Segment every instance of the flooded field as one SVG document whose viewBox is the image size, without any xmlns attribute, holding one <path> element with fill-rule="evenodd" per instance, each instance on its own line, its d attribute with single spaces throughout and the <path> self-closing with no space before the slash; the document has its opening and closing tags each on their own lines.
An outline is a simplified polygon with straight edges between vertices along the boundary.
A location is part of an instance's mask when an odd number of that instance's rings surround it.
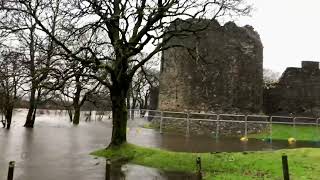
<svg viewBox="0 0 320 180">
<path fill-rule="evenodd" d="M 26 110 L 18 110 L 14 116 L 14 121 L 10 130 L 0 128 L 0 179 L 6 179 L 8 162 L 12 160 L 16 161 L 15 180 L 71 180 L 75 179 L 80 180 L 101 180 L 105 179 L 105 160 L 101 158 L 96 158 L 89 155 L 90 152 L 107 146 L 110 139 L 112 127 L 111 120 L 105 117 L 102 121 L 94 120 L 86 122 L 82 121 L 78 126 L 73 126 L 69 121 L 66 114 L 49 111 L 38 115 L 34 129 L 27 129 L 22 127 L 24 122 Z M 258 140 L 251 139 L 246 143 L 240 142 L 238 138 L 224 138 L 216 139 L 209 136 L 192 136 L 187 138 L 183 135 L 165 133 L 161 135 L 157 130 L 145 129 L 138 126 L 143 122 L 133 120 L 129 120 L 128 137 L 128 141 L 135 144 L 150 147 L 155 147 L 175 151 L 195 152 L 242 151 L 268 150 L 285 148 L 308 147 L 320 147 L 319 143 L 313 142 L 298 142 L 294 145 L 288 145 L 288 141 L 273 141 L 272 144 Z M 114 165 L 112 168 L 112 176 L 114 180 L 121 179 L 139 180 L 142 179 L 166 179 L 170 180 L 191 179 L 193 175 L 175 172 L 165 172 L 150 168 L 129 164 L 124 165 Z"/>
</svg>

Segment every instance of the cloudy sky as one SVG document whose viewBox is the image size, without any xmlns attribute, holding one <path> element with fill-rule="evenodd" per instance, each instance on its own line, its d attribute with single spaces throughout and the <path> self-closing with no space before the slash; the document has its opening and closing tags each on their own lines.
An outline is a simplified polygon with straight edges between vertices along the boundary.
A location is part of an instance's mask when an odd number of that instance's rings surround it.
<svg viewBox="0 0 320 180">
<path fill-rule="evenodd" d="M 251 0 L 252 5 L 253 4 L 255 9 L 252 13 L 252 17 L 244 18 L 242 17 L 236 22 L 241 25 L 248 24 L 253 26 L 260 35 L 264 46 L 264 67 L 282 73 L 286 67 L 300 67 L 301 61 L 303 60 L 320 61 L 320 0 Z"/>
</svg>

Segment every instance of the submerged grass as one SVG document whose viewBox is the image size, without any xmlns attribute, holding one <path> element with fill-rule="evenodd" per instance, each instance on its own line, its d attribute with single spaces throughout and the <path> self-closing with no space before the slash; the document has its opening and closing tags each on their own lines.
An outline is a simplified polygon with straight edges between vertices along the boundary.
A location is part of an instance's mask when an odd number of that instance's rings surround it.
<svg viewBox="0 0 320 180">
<path fill-rule="evenodd" d="M 272 126 L 272 139 L 282 140 L 286 140 L 289 138 L 294 138 L 299 141 L 320 141 L 320 129 L 316 126 L 297 125 L 297 126 L 290 125 L 274 124 Z M 256 138 L 261 139 L 270 137 L 270 131 L 268 130 L 258 134 L 251 134 L 250 133 L 249 138 Z"/>
<path fill-rule="evenodd" d="M 294 127 L 293 125 L 277 124 L 273 124 L 272 127 L 272 139 L 277 140 L 288 140 L 289 138 L 293 138 L 297 140 L 298 141 L 320 141 L 320 127 L 318 127 L 314 125 L 297 125 Z M 266 129 L 260 133 L 254 134 L 248 134 L 248 138 L 265 139 L 269 139 L 270 137 L 270 128 Z M 158 129 L 159 127 L 154 124 L 150 123 L 142 125 L 142 128 L 151 129 Z M 177 132 L 177 128 L 171 128 L 173 129 L 169 129 L 169 131 Z"/>
<path fill-rule="evenodd" d="M 202 161 L 202 166 L 205 179 L 226 179 L 224 180 L 268 179 L 273 180 L 282 179 L 281 154 L 288 154 L 290 174 L 292 178 L 301 180 L 308 179 L 319 179 L 320 175 L 320 149 L 305 148 L 301 149 L 283 150 L 264 152 L 229 153 L 194 153 L 174 152 L 151 148 L 146 148 L 130 144 L 125 144 L 117 148 L 104 149 L 93 152 L 92 155 L 94 155 L 109 158 L 114 160 L 119 159 L 126 159 L 132 163 L 156 168 L 169 171 L 196 172 L 196 167 L 195 163 L 196 157 L 200 156 Z"/>
</svg>

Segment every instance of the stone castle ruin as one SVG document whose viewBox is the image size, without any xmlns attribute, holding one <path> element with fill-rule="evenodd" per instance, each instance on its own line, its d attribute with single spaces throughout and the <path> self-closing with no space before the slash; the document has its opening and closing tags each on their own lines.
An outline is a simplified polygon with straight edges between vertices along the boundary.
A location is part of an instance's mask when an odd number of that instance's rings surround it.
<svg viewBox="0 0 320 180">
<path fill-rule="evenodd" d="M 302 116 L 313 116 L 320 117 L 320 75 L 319 62 L 309 61 L 302 61 L 302 68 L 288 67 L 282 75 L 275 87 L 270 89 L 266 90 L 264 94 L 264 104 L 267 113 L 274 114 L 276 113 L 281 114 L 287 114 L 291 113 L 296 114 Z"/>
<path fill-rule="evenodd" d="M 159 105 L 159 110 L 180 111 L 191 110 L 189 111 L 238 112 L 258 113 L 262 111 L 263 97 L 263 47 L 258 33 L 250 26 L 238 27 L 234 22 L 229 22 L 222 26 L 217 21 L 208 23 L 208 20 L 202 20 L 192 24 L 191 30 L 204 24 L 208 24 L 208 27 L 202 31 L 188 32 L 181 36 L 175 37 L 169 40 L 168 46 L 179 46 L 164 51 L 162 56 L 160 82 Z M 188 26 L 190 22 L 180 21 L 173 28 L 182 28 Z"/>
<path fill-rule="evenodd" d="M 162 111 L 171 111 L 186 112 L 189 118 L 204 119 L 216 119 L 204 113 L 198 113 L 199 117 L 190 117 L 190 112 L 210 112 L 219 114 L 223 113 L 238 114 L 255 114 L 263 112 L 269 114 L 276 114 L 280 112 L 284 115 L 292 113 L 309 116 L 320 116 L 320 75 L 319 62 L 305 61 L 302 62 L 302 68 L 287 68 L 277 84 L 269 89 L 264 89 L 263 84 L 263 47 L 258 33 L 250 26 L 239 27 L 231 21 L 222 26 L 217 22 L 208 22 L 206 19 L 195 22 L 190 21 L 179 21 L 170 28 L 191 29 L 187 33 L 169 40 L 168 46 L 176 46 L 163 51 L 161 65 L 159 98 L 158 109 Z M 219 133 L 223 135 L 241 135 L 246 134 L 243 124 L 226 122 L 221 122 L 218 127 L 217 123 L 191 121 L 189 127 L 191 132 L 200 133 Z M 162 124 L 163 128 L 168 129 L 172 128 L 176 131 L 182 130 L 182 133 L 187 125 L 187 121 L 182 121 L 177 118 L 186 118 L 182 116 L 170 114 L 171 119 L 165 119 Z M 265 130 L 267 124 L 252 123 L 247 128 L 248 133 L 255 133 Z M 204 24 L 209 25 L 205 30 L 199 31 L 192 31 L 196 27 L 200 27 Z M 241 117 L 225 117 L 231 120 L 242 120 Z"/>
</svg>

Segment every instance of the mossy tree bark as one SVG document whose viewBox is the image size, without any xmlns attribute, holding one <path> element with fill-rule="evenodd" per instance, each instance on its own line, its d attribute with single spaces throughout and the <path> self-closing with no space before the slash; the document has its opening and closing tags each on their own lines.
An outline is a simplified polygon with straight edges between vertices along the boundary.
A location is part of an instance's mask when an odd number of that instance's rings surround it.
<svg viewBox="0 0 320 180">
<path fill-rule="evenodd" d="M 113 92 L 111 96 L 112 102 L 112 124 L 113 124 L 111 141 L 109 146 L 118 146 L 126 142 L 127 140 L 126 136 L 127 122 L 127 115 L 126 96 L 122 96 L 121 94 L 117 92 Z"/>
<path fill-rule="evenodd" d="M 112 118 L 113 116 L 112 122 L 113 126 L 112 130 L 112 134 L 111 141 L 109 147 L 112 146 L 118 146 L 124 143 L 126 143 L 127 139 L 126 135 L 128 112 L 126 102 L 127 95 L 131 78 L 121 71 L 122 70 L 126 70 L 126 67 L 118 69 L 121 70 L 117 72 L 111 76 L 112 82 L 113 82 L 111 87 L 109 88 L 110 90 L 112 105 Z"/>
</svg>

